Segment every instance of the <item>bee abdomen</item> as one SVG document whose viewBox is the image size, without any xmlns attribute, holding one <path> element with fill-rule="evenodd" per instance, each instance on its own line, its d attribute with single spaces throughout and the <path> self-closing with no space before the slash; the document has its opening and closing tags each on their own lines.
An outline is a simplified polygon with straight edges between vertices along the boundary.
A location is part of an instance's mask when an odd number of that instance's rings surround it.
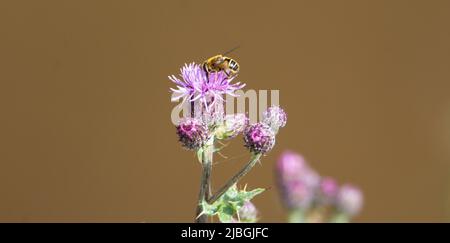
<svg viewBox="0 0 450 243">
<path fill-rule="evenodd" d="M 232 60 L 234 59 L 229 59 L 228 64 L 230 69 L 236 71 L 238 71 L 239 67 L 239 66 L 236 61 Z"/>
</svg>

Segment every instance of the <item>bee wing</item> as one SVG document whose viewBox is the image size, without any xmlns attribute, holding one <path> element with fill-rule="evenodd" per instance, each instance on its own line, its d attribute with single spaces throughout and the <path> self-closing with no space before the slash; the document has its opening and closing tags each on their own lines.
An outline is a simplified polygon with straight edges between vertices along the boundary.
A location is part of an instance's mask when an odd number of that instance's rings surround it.
<svg viewBox="0 0 450 243">
<path fill-rule="evenodd" d="M 238 46 L 236 46 L 233 48 L 229 50 L 222 54 L 224 55 L 224 56 L 230 53 L 239 48 L 240 48 L 239 44 Z"/>
</svg>

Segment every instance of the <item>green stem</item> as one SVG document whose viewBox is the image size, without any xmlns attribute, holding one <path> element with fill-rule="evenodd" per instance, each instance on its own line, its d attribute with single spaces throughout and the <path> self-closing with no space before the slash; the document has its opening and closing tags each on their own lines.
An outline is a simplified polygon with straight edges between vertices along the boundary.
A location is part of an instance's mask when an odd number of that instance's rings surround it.
<svg viewBox="0 0 450 243">
<path fill-rule="evenodd" d="M 210 197 L 211 191 L 211 181 L 212 163 L 214 147 L 213 142 L 214 144 L 214 138 L 210 138 L 202 149 L 202 172 L 200 184 L 200 190 L 197 205 L 195 223 L 207 223 L 207 215 L 203 215 L 199 216 L 203 211 L 202 204 L 203 201 Z"/>
<path fill-rule="evenodd" d="M 236 174 L 219 189 L 218 192 L 211 197 L 207 199 L 208 204 L 212 204 L 224 194 L 231 187 L 250 171 L 259 160 L 261 156 L 261 154 L 254 154 L 249 162 Z"/>
</svg>

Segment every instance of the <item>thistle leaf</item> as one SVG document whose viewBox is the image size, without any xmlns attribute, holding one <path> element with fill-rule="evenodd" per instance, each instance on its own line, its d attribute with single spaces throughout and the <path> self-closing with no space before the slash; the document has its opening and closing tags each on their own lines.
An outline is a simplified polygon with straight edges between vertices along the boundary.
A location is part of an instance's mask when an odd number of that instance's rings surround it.
<svg viewBox="0 0 450 243">
<path fill-rule="evenodd" d="M 217 215 L 221 223 L 234 222 L 234 216 L 237 216 L 238 211 L 246 202 L 251 200 L 257 195 L 263 192 L 266 189 L 258 188 L 250 191 L 238 190 L 236 184 L 229 188 L 229 189 L 225 194 L 212 204 L 208 204 L 205 200 L 202 204 L 203 209 L 202 213 L 211 216 Z"/>
</svg>

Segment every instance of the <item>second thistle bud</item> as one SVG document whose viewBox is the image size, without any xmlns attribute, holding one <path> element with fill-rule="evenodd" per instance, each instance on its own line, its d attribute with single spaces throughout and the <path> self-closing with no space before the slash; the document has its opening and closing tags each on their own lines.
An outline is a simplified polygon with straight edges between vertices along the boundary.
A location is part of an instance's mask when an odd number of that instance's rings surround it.
<svg viewBox="0 0 450 243">
<path fill-rule="evenodd" d="M 263 114 L 263 117 L 262 122 L 270 126 L 275 133 L 277 133 L 279 129 L 280 128 L 285 126 L 287 121 L 287 116 L 283 109 L 278 106 L 271 106 L 273 107 L 269 107 Z"/>
<path fill-rule="evenodd" d="M 244 132 L 244 136 L 245 146 L 252 152 L 258 154 L 264 154 L 268 152 L 272 149 L 275 144 L 275 135 L 271 128 L 267 124 L 263 123 L 256 123 L 247 127 Z"/>
<path fill-rule="evenodd" d="M 178 137 L 179 135 L 179 140 L 186 149 L 195 150 L 201 147 L 205 142 L 207 138 L 207 128 L 198 120 L 194 118 L 185 118 L 180 121 L 179 126 L 176 126 Z"/>
<path fill-rule="evenodd" d="M 226 115 L 222 126 L 219 126 L 216 130 L 215 134 L 218 139 L 230 139 L 235 137 L 245 130 L 244 129 L 248 124 L 248 119 L 245 115 L 241 113 L 239 114 Z"/>
</svg>

